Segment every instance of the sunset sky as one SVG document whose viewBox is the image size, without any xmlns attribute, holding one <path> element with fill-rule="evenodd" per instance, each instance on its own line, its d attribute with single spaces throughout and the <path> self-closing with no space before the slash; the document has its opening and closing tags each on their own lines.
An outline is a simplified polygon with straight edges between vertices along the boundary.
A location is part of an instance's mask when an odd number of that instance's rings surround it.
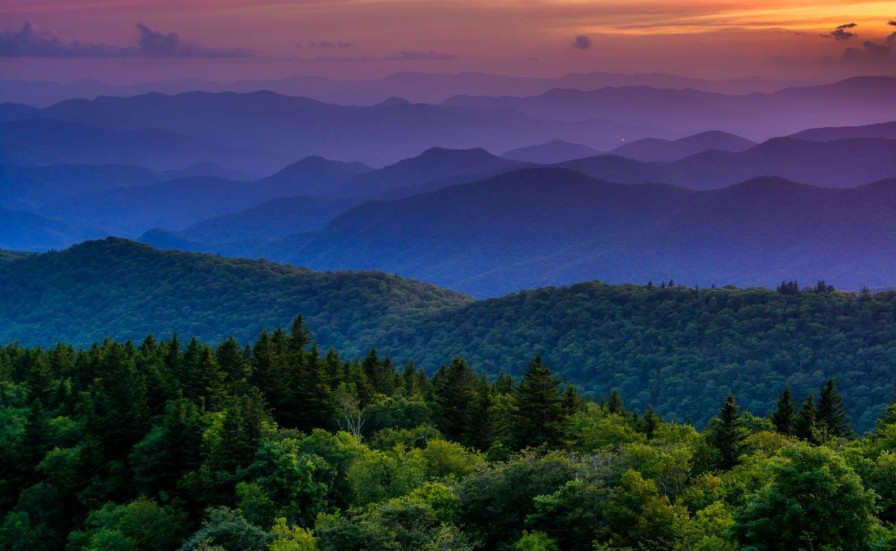
<svg viewBox="0 0 896 551">
<path fill-rule="evenodd" d="M 366 78 L 404 70 L 439 72 L 467 71 L 542 76 L 591 71 L 632 72 L 665 72 L 712 78 L 775 76 L 834 78 L 855 74 L 896 74 L 896 1 L 847 2 L 842 0 L 782 1 L 693 0 L 674 2 L 655 0 L 295 0 L 182 0 L 160 1 L 114 0 L 3 0 L 0 4 L 0 74 L 5 77 L 64 80 L 94 78 L 123 82 L 194 76 L 219 80 L 311 74 Z"/>
</svg>

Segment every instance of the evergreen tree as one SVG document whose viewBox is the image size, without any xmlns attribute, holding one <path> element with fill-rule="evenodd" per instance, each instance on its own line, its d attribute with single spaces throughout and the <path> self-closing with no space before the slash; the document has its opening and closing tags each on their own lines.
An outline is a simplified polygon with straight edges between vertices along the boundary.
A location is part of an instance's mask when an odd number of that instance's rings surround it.
<svg viewBox="0 0 896 551">
<path fill-rule="evenodd" d="M 723 470 L 729 470 L 738 464 L 744 436 L 741 426 L 741 417 L 733 394 L 729 394 L 720 412 L 718 417 L 714 418 L 709 427 L 708 441 L 719 453 L 718 467 Z"/>
<path fill-rule="evenodd" d="M 463 360 L 456 358 L 447 366 L 442 366 L 433 377 L 434 397 L 437 413 L 437 427 L 444 435 L 459 441 L 467 428 L 473 408 L 473 403 L 476 398 L 476 391 L 479 382 L 471 367 Z"/>
<path fill-rule="evenodd" d="M 888 406 L 884 413 L 876 423 L 876 433 L 881 436 L 885 428 L 892 425 L 896 425 L 896 396 Z"/>
<path fill-rule="evenodd" d="M 615 414 L 624 415 L 627 413 L 624 403 L 619 393 L 616 389 L 613 389 L 611 393 L 609 398 L 606 403 L 607 410 L 611 413 Z"/>
<path fill-rule="evenodd" d="M 215 358 L 218 365 L 226 376 L 226 381 L 231 384 L 244 389 L 250 375 L 249 365 L 246 356 L 238 343 L 234 338 L 230 337 L 222 342 L 217 348 L 215 352 Z"/>
<path fill-rule="evenodd" d="M 289 381 L 292 392 L 289 410 L 291 414 L 290 419 L 295 427 L 308 432 L 315 428 L 328 428 L 332 426 L 335 414 L 335 406 L 331 391 L 325 374 L 326 364 L 320 355 L 318 348 L 315 344 L 309 353 L 300 360 L 294 357 L 292 361 L 299 361 L 298 369 L 293 380 Z"/>
<path fill-rule="evenodd" d="M 817 414 L 817 423 L 821 425 L 827 435 L 835 437 L 847 437 L 852 435 L 852 431 L 849 424 L 847 410 L 841 395 L 837 389 L 833 379 L 829 379 L 820 392 Z"/>
<path fill-rule="evenodd" d="M 816 425 L 817 414 L 814 404 L 814 399 L 813 394 L 809 393 L 794 421 L 794 435 L 808 442 L 818 444 Z"/>
<path fill-rule="evenodd" d="M 515 436 L 517 447 L 536 446 L 543 444 L 553 446 L 559 443 L 562 432 L 562 424 L 565 414 L 559 379 L 555 377 L 550 368 L 543 363 L 542 358 L 539 354 L 529 364 L 516 391 Z"/>
<path fill-rule="evenodd" d="M 796 406 L 792 400 L 792 395 L 789 387 L 785 387 L 777 402 L 777 407 L 771 416 L 771 421 L 778 433 L 786 435 L 792 435 L 794 431 L 794 417 L 796 410 Z"/>
<path fill-rule="evenodd" d="M 658 428 L 662 418 L 656 412 L 653 406 L 649 406 L 640 422 L 640 430 L 645 434 L 647 439 L 649 440 L 653 439 L 656 429 Z"/>
<path fill-rule="evenodd" d="M 215 360 L 209 347 L 200 343 L 194 338 L 190 342 L 183 356 L 183 362 L 182 386 L 184 396 L 213 411 L 218 408 L 225 392 L 224 387 L 226 375 L 219 367 Z"/>
</svg>

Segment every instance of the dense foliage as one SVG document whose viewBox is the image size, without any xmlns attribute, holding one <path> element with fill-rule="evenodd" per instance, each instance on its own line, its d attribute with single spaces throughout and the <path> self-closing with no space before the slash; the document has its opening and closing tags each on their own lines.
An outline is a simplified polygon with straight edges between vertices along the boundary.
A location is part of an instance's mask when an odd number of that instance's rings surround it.
<svg viewBox="0 0 896 551">
<path fill-rule="evenodd" d="M 499 376 L 490 381 L 458 358 L 428 376 L 412 364 L 400 366 L 371 350 L 362 360 L 346 361 L 334 351 L 321 353 L 300 317 L 285 331 L 264 332 L 247 347 L 230 338 L 213 347 L 196 341 L 146 339 L 139 345 L 109 341 L 80 350 L 64 345 L 42 349 L 10 345 L 0 350 L 0 548 L 12 550 L 247 550 L 295 551 L 516 549 L 521 550 L 689 550 L 896 549 L 896 402 L 885 411 L 871 433 L 857 439 L 851 431 L 838 385 L 828 380 L 815 390 L 819 399 L 795 405 L 788 390 L 769 397 L 778 407 L 769 419 L 746 413 L 732 395 L 712 408 L 716 414 L 702 433 L 690 425 L 666 421 L 652 408 L 637 413 L 615 391 L 595 403 L 561 381 L 538 354 L 521 366 L 522 377 Z"/>
<path fill-rule="evenodd" d="M 119 239 L 86 243 L 63 252 L 38 255 L 0 264 L 0 342 L 50 346 L 58 340 L 84 346 L 107 337 L 122 340 L 167 335 L 174 331 L 214 343 L 232 334 L 244 345 L 266 327 L 283 325 L 300 312 L 323 348 L 333 347 L 354 358 L 375 347 L 401 364 L 412 360 L 429 373 L 455 356 L 462 357 L 491 377 L 503 372 L 518 376 L 535 353 L 566 380 L 599 397 L 618 389 L 634 409 L 654 408 L 668 419 L 690 420 L 702 428 L 730 392 L 746 409 L 761 416 L 772 413 L 780 389 L 789 386 L 798 404 L 832 377 L 839 382 L 855 428 L 860 434 L 870 430 L 889 403 L 896 376 L 896 292 L 846 293 L 821 284 L 806 288 L 789 281 L 776 290 L 723 288 L 694 290 L 665 282 L 641 286 L 592 283 L 522 292 L 480 302 L 446 290 L 382 273 L 320 273 L 262 262 L 162 251 Z"/>
<path fill-rule="evenodd" d="M 156 250 L 148 246 L 117 238 L 80 244 L 65 251 L 32 256 L 14 262 L 0 263 L 0 343 L 15 340 L 32 344 L 52 345 L 58 341 L 85 344 L 109 338 L 138 340 L 150 333 L 177 332 L 216 342 L 232 335 L 245 344 L 265 327 L 285 325 L 300 312 L 323 343 L 357 355 L 373 344 L 359 347 L 357 343 L 374 342 L 379 329 L 433 311 L 471 302 L 465 295 L 379 272 L 323 273 L 260 261 L 227 259 L 215 256 Z"/>
<path fill-rule="evenodd" d="M 704 424 L 729 392 L 733 392 L 749 411 L 766 416 L 773 410 L 778 391 L 788 385 L 799 402 L 833 376 L 841 385 L 856 428 L 862 432 L 870 429 L 889 403 L 896 378 L 896 292 L 850 293 L 831 290 L 827 285 L 781 292 L 759 288 L 696 289 L 664 284 L 640 286 L 585 283 L 563 288 L 545 288 L 473 303 L 463 308 L 442 312 L 396 329 L 382 339 L 384 351 L 396 357 L 413 359 L 429 370 L 456 354 L 488 373 L 517 373 L 533 353 L 541 354 L 567 380 L 600 396 L 618 388 L 632 406 L 642 410 L 651 405 L 667 417 Z"/>
</svg>

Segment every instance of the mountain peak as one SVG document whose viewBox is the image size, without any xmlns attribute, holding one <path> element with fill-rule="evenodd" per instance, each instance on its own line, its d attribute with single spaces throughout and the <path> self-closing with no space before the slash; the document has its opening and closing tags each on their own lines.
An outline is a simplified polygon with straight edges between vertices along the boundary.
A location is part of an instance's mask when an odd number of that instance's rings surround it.
<svg viewBox="0 0 896 551">
<path fill-rule="evenodd" d="M 396 96 L 392 96 L 381 102 L 376 104 L 375 106 L 382 107 L 400 106 L 405 105 L 409 105 L 412 103 L 404 98 Z"/>
</svg>

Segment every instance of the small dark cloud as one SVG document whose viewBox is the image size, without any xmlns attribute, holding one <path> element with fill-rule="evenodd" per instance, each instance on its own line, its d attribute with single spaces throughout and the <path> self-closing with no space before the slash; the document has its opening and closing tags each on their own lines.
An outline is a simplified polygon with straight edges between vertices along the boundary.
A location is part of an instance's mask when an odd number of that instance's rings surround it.
<svg viewBox="0 0 896 551">
<path fill-rule="evenodd" d="M 587 50 L 591 48 L 592 42 L 589 36 L 585 35 L 578 35 L 573 39 L 572 45 L 575 49 L 582 50 Z"/>
<path fill-rule="evenodd" d="M 432 50 L 425 50 L 423 51 L 401 51 L 392 56 L 383 59 L 388 60 L 415 61 L 424 60 L 436 60 L 440 61 L 457 59 L 456 54 L 439 53 Z"/>
<path fill-rule="evenodd" d="M 136 25 L 139 32 L 138 45 L 140 54 L 147 57 L 162 58 L 202 58 L 213 59 L 247 57 L 249 55 L 246 51 L 239 49 L 222 49 L 208 47 L 181 39 L 177 32 L 165 33 L 156 31 L 143 24 Z"/>
<path fill-rule="evenodd" d="M 839 41 L 850 40 L 857 37 L 857 34 L 848 30 L 859 26 L 855 23 L 848 23 L 837 26 L 835 30 L 827 34 L 821 36 L 830 36 Z"/>
<path fill-rule="evenodd" d="M 221 49 L 208 47 L 181 39 L 178 33 L 164 33 L 158 32 L 141 23 L 136 26 L 139 33 L 136 46 L 122 47 L 99 43 L 88 43 L 76 41 L 64 41 L 51 31 L 36 29 L 27 21 L 18 32 L 7 30 L 0 33 L 0 57 L 84 58 L 146 57 L 155 58 L 201 58 L 212 59 L 246 57 L 252 54 L 241 49 Z"/>
<path fill-rule="evenodd" d="M 6 30 L 0 33 L 0 57 L 30 57 L 63 58 L 112 57 L 124 57 L 136 55 L 136 48 L 124 48 L 98 43 L 85 43 L 77 41 L 62 41 L 53 31 L 40 30 L 33 27 L 30 22 L 25 22 L 20 30 L 16 31 Z"/>
<path fill-rule="evenodd" d="M 868 40 L 863 43 L 861 48 L 857 47 L 850 47 L 845 50 L 842 59 L 842 63 L 848 65 L 869 67 L 892 66 L 896 60 L 896 33 L 892 33 L 883 44 Z"/>
<path fill-rule="evenodd" d="M 325 41 L 312 41 L 307 43 L 304 47 L 315 49 L 346 49 L 356 47 L 356 44 L 352 42 L 342 41 Z M 303 47 L 303 44 L 298 44 L 299 49 Z"/>
<path fill-rule="evenodd" d="M 888 25 L 892 26 L 896 26 L 896 20 L 890 20 L 888 23 Z"/>
</svg>

